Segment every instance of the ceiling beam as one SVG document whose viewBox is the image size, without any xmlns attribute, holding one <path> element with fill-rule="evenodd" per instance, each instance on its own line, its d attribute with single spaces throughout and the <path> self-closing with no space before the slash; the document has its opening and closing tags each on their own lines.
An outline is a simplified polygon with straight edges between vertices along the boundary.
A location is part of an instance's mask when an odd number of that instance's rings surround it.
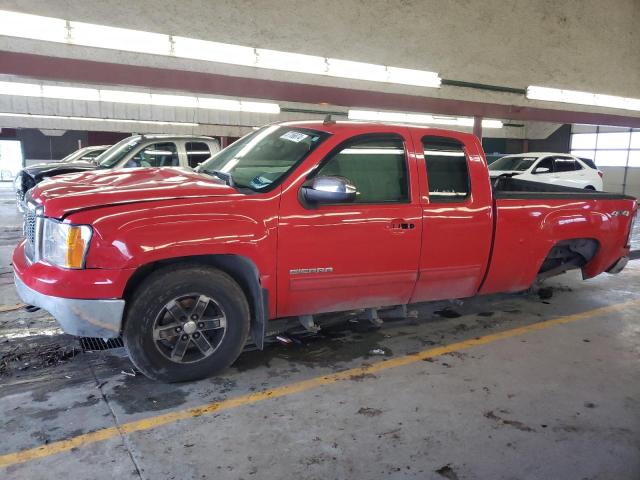
<svg viewBox="0 0 640 480">
<path fill-rule="evenodd" d="M 124 85 L 219 95 L 245 97 L 277 101 L 336 105 L 355 108 L 365 108 L 462 116 L 478 116 L 487 118 L 564 123 L 579 123 L 633 127 L 640 128 L 640 117 L 497 104 L 374 91 L 276 81 L 199 72 L 45 56 L 25 53 L 0 51 L 0 73 L 58 81 L 85 83 Z"/>
</svg>

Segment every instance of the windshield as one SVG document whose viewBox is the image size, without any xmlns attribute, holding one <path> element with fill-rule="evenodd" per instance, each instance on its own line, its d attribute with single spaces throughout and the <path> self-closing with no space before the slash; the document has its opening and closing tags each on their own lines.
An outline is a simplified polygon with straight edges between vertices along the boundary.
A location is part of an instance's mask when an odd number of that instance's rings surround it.
<svg viewBox="0 0 640 480">
<path fill-rule="evenodd" d="M 78 150 L 71 153 L 60 160 L 60 163 L 65 163 L 70 162 L 77 158 L 81 153 L 84 149 L 80 150 Z"/>
<path fill-rule="evenodd" d="M 99 158 L 100 162 L 97 168 L 111 168 L 115 166 L 123 159 L 125 155 L 139 144 L 142 138 L 141 136 L 136 136 L 132 137 L 128 137 L 115 144 L 101 154 Z"/>
<path fill-rule="evenodd" d="M 496 171 L 525 171 L 529 169 L 537 159 L 536 157 L 508 156 L 504 156 L 489 165 L 489 170 Z"/>
<path fill-rule="evenodd" d="M 242 138 L 212 157 L 197 168 L 198 172 L 224 177 L 231 176 L 232 185 L 239 188 L 248 188 L 255 191 L 267 191 L 271 185 L 275 185 L 279 180 L 283 179 L 290 170 L 316 148 L 329 135 L 324 132 L 280 125 L 271 125 L 254 132 Z"/>
</svg>

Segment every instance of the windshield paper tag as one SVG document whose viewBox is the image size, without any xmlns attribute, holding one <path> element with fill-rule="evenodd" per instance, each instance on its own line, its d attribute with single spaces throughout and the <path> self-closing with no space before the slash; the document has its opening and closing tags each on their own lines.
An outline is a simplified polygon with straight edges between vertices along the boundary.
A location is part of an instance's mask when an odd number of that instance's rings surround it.
<svg viewBox="0 0 640 480">
<path fill-rule="evenodd" d="M 279 138 L 287 140 L 297 143 L 298 143 L 308 137 L 306 134 L 294 131 L 289 131 L 284 134 Z"/>
</svg>

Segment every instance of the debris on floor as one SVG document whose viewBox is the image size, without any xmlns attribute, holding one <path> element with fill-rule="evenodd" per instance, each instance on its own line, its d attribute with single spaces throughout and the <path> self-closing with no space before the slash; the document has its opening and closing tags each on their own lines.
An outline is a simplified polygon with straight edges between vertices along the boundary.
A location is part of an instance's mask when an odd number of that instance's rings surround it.
<svg viewBox="0 0 640 480">
<path fill-rule="evenodd" d="M 538 290 L 538 297 L 542 300 L 547 300 L 553 297 L 553 293 L 554 293 L 553 287 L 543 287 Z"/>
<path fill-rule="evenodd" d="M 362 407 L 356 412 L 359 414 L 371 417 L 374 417 L 379 415 L 383 412 L 379 409 L 372 408 L 368 407 Z"/>
<path fill-rule="evenodd" d="M 458 480 L 459 478 L 455 471 L 451 468 L 450 464 L 447 464 L 442 467 L 434 471 L 437 473 L 441 476 L 450 480 Z"/>
<path fill-rule="evenodd" d="M 73 346 L 56 344 L 42 345 L 24 342 L 15 344 L 6 351 L 0 353 L 0 375 L 9 375 L 16 371 L 21 371 L 29 369 L 38 369 L 55 366 L 59 364 L 64 363 L 72 359 L 81 353 L 80 349 Z"/>
<path fill-rule="evenodd" d="M 458 318 L 462 316 L 461 314 L 449 307 L 447 307 L 440 310 L 437 310 L 433 313 L 441 317 L 446 318 Z"/>
</svg>

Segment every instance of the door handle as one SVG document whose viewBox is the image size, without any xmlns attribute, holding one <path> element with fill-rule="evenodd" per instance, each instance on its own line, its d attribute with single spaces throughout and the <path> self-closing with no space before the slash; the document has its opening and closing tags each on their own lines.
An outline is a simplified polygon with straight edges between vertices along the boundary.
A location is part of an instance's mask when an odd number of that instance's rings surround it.
<svg viewBox="0 0 640 480">
<path fill-rule="evenodd" d="M 411 230 L 415 228 L 415 224 L 401 219 L 396 219 L 398 220 L 394 220 L 389 224 L 388 224 L 387 228 L 396 231 Z"/>
</svg>

